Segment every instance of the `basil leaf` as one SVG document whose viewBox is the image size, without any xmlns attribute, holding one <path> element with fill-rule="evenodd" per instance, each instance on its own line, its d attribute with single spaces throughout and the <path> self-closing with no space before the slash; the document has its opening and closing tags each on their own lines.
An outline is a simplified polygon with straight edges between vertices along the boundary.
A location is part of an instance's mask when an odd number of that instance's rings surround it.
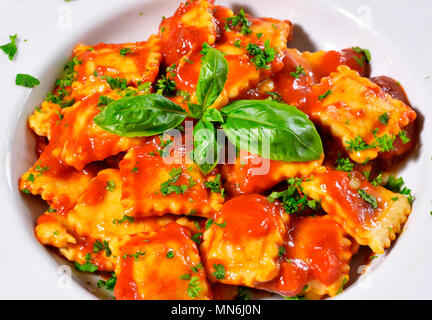
<svg viewBox="0 0 432 320">
<path fill-rule="evenodd" d="M 219 147 L 217 144 L 216 135 L 216 131 L 214 126 L 211 122 L 204 120 L 200 120 L 196 125 L 193 131 L 194 143 L 194 148 L 193 152 L 194 156 L 194 160 L 200 167 L 201 171 L 205 174 L 209 173 L 217 164 L 219 157 Z"/>
<path fill-rule="evenodd" d="M 94 122 L 103 129 L 107 131 L 121 136 L 130 137 L 150 136 L 162 133 L 170 129 L 177 127 L 185 118 L 187 114 L 182 108 L 161 95 L 152 94 L 127 97 L 112 102 L 107 106 L 94 118 Z"/>
<path fill-rule="evenodd" d="M 291 162 L 298 162 L 309 161 L 319 159 L 323 151 L 322 143 L 319 135 L 314 125 L 303 112 L 292 106 L 267 100 L 238 100 L 221 109 L 221 112 L 225 119 L 225 123 L 222 126 L 229 140 L 239 148 L 272 160 Z M 263 154 L 263 146 L 269 148 L 269 154 Z"/>
<path fill-rule="evenodd" d="M 204 110 L 211 106 L 219 96 L 223 89 L 227 78 L 228 70 L 228 64 L 225 58 L 221 52 L 211 47 L 208 47 L 206 54 L 201 66 L 199 78 L 197 83 L 196 92 L 198 103 L 203 106 L 203 110 Z"/>
<path fill-rule="evenodd" d="M 209 108 L 211 109 L 206 110 L 203 115 L 203 119 L 210 122 L 222 122 L 224 121 L 222 115 L 219 110 L 214 108 Z"/>
<path fill-rule="evenodd" d="M 18 74 L 17 73 L 15 82 L 17 86 L 18 85 L 26 87 L 31 88 L 40 84 L 40 81 L 36 78 L 30 75 L 26 74 Z"/>
<path fill-rule="evenodd" d="M 8 55 L 9 60 L 13 60 L 14 57 L 17 51 L 16 41 L 17 39 L 17 34 L 13 35 L 11 35 L 9 36 L 10 40 L 10 42 L 4 45 L 0 46 L 0 49 L 7 55 Z"/>
<path fill-rule="evenodd" d="M 190 116 L 197 119 L 201 119 L 201 118 L 203 114 L 203 108 L 201 105 L 193 103 L 188 103 L 188 107 L 190 112 Z"/>
</svg>

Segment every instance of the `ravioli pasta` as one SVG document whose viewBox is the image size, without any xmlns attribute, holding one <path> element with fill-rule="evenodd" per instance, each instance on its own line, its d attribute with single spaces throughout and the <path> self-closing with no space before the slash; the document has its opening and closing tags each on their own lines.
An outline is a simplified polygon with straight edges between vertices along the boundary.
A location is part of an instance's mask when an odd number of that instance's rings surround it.
<svg viewBox="0 0 432 320">
<path fill-rule="evenodd" d="M 360 249 L 383 254 L 401 231 L 412 210 L 413 197 L 401 178 L 391 175 L 391 168 L 405 157 L 417 144 L 416 113 L 411 107 L 399 82 L 387 77 L 370 78 L 371 52 L 355 46 L 337 51 L 302 52 L 289 46 L 295 35 L 291 21 L 251 16 L 242 9 L 235 11 L 215 4 L 210 0 L 188 0 L 180 5 L 173 15 L 162 19 L 158 30 L 146 40 L 134 43 L 85 45 L 78 43 L 52 91 L 28 118 L 29 127 L 37 137 L 37 158 L 33 166 L 20 177 L 19 186 L 24 195 L 39 195 L 49 206 L 36 221 L 35 236 L 41 244 L 49 246 L 74 264 L 77 270 L 102 276 L 96 285 L 112 292 L 116 299 L 243 299 L 266 295 L 280 295 L 290 299 L 319 299 L 340 294 L 350 280 L 350 263 Z M 219 164 L 206 168 L 198 160 L 212 154 L 198 154 L 196 146 L 196 124 L 220 130 L 227 115 L 219 111 L 232 102 L 240 100 L 271 100 L 267 107 L 291 105 L 311 120 L 311 126 L 318 129 L 323 148 L 313 159 L 288 162 L 258 154 L 231 144 L 224 148 L 207 135 L 200 143 L 215 146 Z M 167 108 L 156 116 L 152 111 L 153 105 L 128 106 L 133 117 L 147 111 L 148 118 L 179 119 L 174 128 L 156 135 L 123 136 L 114 130 L 106 131 L 97 119 L 106 109 L 132 97 L 143 98 L 144 94 L 177 103 L 180 109 Z M 197 111 L 201 73 L 208 50 L 218 50 L 228 67 L 220 92 L 207 110 Z M 298 144 L 309 145 L 297 131 Z"/>
</svg>

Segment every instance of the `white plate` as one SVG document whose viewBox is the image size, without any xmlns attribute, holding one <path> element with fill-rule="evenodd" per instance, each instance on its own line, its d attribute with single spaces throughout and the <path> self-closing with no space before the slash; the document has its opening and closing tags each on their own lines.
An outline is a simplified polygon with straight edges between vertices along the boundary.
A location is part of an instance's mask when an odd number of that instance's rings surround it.
<svg viewBox="0 0 432 320">
<path fill-rule="evenodd" d="M 76 281 L 67 281 L 68 276 L 60 266 L 64 263 L 62 259 L 54 258 L 51 253 L 36 241 L 33 232 L 36 217 L 43 211 L 40 202 L 23 198 L 17 188 L 17 179 L 34 161 L 34 140 L 26 126 L 27 117 L 51 89 L 76 43 L 121 42 L 143 40 L 156 31 L 161 17 L 171 15 L 178 5 L 178 1 L 112 0 L 78 0 L 67 2 L 60 0 L 2 0 L 0 4 L 0 44 L 8 42 L 8 35 L 18 33 L 20 40 L 18 54 L 12 63 L 0 52 L 0 99 L 1 103 L 0 138 L 2 142 L 0 191 L 2 202 L 2 219 L 0 225 L 0 243 L 2 284 L 0 298 L 64 299 L 77 298 L 83 299 L 96 297 Z M 430 105 L 432 98 L 432 71 L 430 34 L 432 30 L 432 21 L 429 16 L 432 4 L 429 0 L 418 0 L 414 3 L 402 0 L 323 1 L 300 0 L 243 1 L 246 12 L 256 15 L 290 19 L 296 24 L 293 45 L 303 50 L 324 49 L 341 49 L 357 45 L 369 49 L 372 54 L 372 76 L 387 75 L 401 81 L 423 124 L 419 150 L 399 172 L 416 196 L 413 212 L 396 244 L 380 258 L 375 260 L 365 273 L 338 298 L 361 299 L 389 299 L 432 298 L 430 291 L 432 258 L 432 217 L 429 213 L 431 209 L 431 166 L 432 112 Z M 41 85 L 32 90 L 14 86 L 15 73 L 29 73 L 40 79 Z M 218 4 L 239 6 L 240 1 L 217 1 Z M 84 285 L 87 281 L 80 278 Z"/>
</svg>

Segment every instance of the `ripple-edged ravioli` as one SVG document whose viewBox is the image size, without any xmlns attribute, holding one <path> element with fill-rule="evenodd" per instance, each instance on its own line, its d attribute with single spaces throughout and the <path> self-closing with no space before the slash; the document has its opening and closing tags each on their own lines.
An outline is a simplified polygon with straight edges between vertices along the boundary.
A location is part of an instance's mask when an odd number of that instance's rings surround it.
<svg viewBox="0 0 432 320">
<path fill-rule="evenodd" d="M 95 46 L 89 46 L 81 44 L 77 45 L 73 52 L 73 59 L 67 66 L 69 70 L 64 79 L 58 80 L 54 94 L 39 106 L 29 118 L 29 126 L 36 134 L 50 138 L 51 124 L 50 120 L 61 112 L 62 108 L 69 107 L 73 104 L 97 93 L 107 94 L 113 89 L 125 90 L 127 85 L 136 87 L 145 82 L 154 82 L 159 72 L 159 66 L 161 59 L 160 39 L 152 34 L 148 40 L 144 42 L 117 44 L 108 44 L 102 43 Z M 64 101 L 70 102 L 63 106 Z"/>
<path fill-rule="evenodd" d="M 212 14 L 213 6 L 213 1 L 199 0 L 182 2 L 173 16 L 163 19 L 159 28 L 159 35 L 161 39 L 162 49 L 164 61 L 166 65 L 170 65 L 176 62 L 186 55 L 196 50 L 201 50 L 202 43 L 206 42 L 210 45 L 214 44 L 217 33 L 217 29 L 215 21 Z"/>
<path fill-rule="evenodd" d="M 227 28 L 227 19 L 234 17 L 234 13 L 228 8 L 217 6 L 214 12 L 220 31 L 220 35 L 216 42 L 215 48 L 221 51 L 224 55 L 228 64 L 228 77 L 223 91 L 214 104 L 215 107 L 220 107 L 227 103 L 230 99 L 234 99 L 251 87 L 255 87 L 261 81 L 276 73 L 282 69 L 283 50 L 285 50 L 287 41 L 291 39 L 292 27 L 290 22 L 273 19 L 263 18 L 256 18 L 246 15 L 250 25 L 250 33 L 241 33 L 239 28 Z M 264 50 L 266 46 L 265 43 L 274 50 L 274 59 L 264 66 L 258 67 L 253 61 L 254 55 L 247 49 L 248 45 L 253 45 L 260 50 Z"/>
<path fill-rule="evenodd" d="M 368 245 L 375 253 L 382 254 L 385 248 L 389 247 L 391 242 L 401 230 L 411 211 L 411 206 L 406 196 L 392 192 L 380 186 L 373 186 L 361 173 L 355 172 L 348 173 L 322 167 L 314 173 L 312 178 L 302 184 L 304 191 L 313 199 L 320 201 L 324 210 L 345 228 L 347 233 L 351 236 L 361 245 Z"/>
<path fill-rule="evenodd" d="M 305 162 L 286 162 L 269 160 L 241 150 L 235 164 L 228 164 L 221 167 L 221 171 L 225 181 L 225 187 L 232 195 L 258 193 L 268 190 L 284 180 L 293 177 L 308 175 L 321 165 L 324 155 L 318 160 Z"/>
<path fill-rule="evenodd" d="M 204 233 L 204 239 L 200 247 L 204 264 L 211 281 L 234 285 L 254 286 L 254 284 L 271 280 L 278 275 L 279 267 L 278 249 L 282 245 L 285 231 L 283 207 L 269 202 L 264 196 L 254 194 L 236 197 L 226 202 L 220 211 L 215 214 L 213 224 Z M 224 269 L 223 277 L 215 273 L 216 269 Z"/>
<path fill-rule="evenodd" d="M 73 106 L 62 110 L 62 115 L 53 126 L 52 136 L 49 144 L 46 150 L 51 150 L 52 154 L 71 166 L 81 171 L 88 163 L 104 159 L 117 154 L 145 141 L 145 138 L 135 138 L 121 137 L 106 131 L 99 127 L 93 120 L 96 115 L 100 113 L 99 99 L 101 95 L 97 94 L 86 99 L 78 102 Z M 117 93 L 112 91 L 109 95 L 105 96 L 117 99 L 120 97 Z"/>
<path fill-rule="evenodd" d="M 345 66 L 338 66 L 337 72 L 331 73 L 329 77 L 322 78 L 320 84 L 312 87 L 311 95 L 307 112 L 313 121 L 319 122 L 322 126 L 330 128 L 332 135 L 339 139 L 349 154 L 350 158 L 359 163 L 377 158 L 379 152 L 392 150 L 394 141 L 407 125 L 416 119 L 416 112 L 401 101 L 394 99 L 377 85 L 366 78 L 362 77 L 355 71 Z"/>
<path fill-rule="evenodd" d="M 19 183 L 20 190 L 27 194 L 39 195 L 51 205 L 55 210 L 64 213 L 71 209 L 76 203 L 79 197 L 95 175 L 97 168 L 90 166 L 83 170 L 79 171 L 65 164 L 60 160 L 52 155 L 52 151 L 46 148 L 33 166 L 21 176 Z"/>
<path fill-rule="evenodd" d="M 349 265 L 352 255 L 352 244 L 343 228 L 328 216 L 317 216 L 313 217 L 292 217 L 287 227 L 287 232 L 281 256 L 281 268 L 278 277 L 270 282 L 259 284 L 258 288 L 276 292 L 284 296 L 291 296 L 303 294 L 311 298 L 319 298 L 326 294 L 332 296 L 342 291 L 344 284 L 349 280 Z"/>
<path fill-rule="evenodd" d="M 220 208 L 221 204 L 224 200 L 221 194 L 213 192 L 204 185 L 215 177 L 211 175 L 204 178 L 198 166 L 189 159 L 189 154 L 186 150 L 183 142 L 168 140 L 161 141 L 159 137 L 155 137 L 143 145 L 131 149 L 120 163 L 121 174 L 124 181 L 123 188 L 122 202 L 128 214 L 137 217 L 143 217 L 168 213 L 179 215 L 187 214 L 208 217 L 216 210 Z"/>
<path fill-rule="evenodd" d="M 154 232 L 141 233 L 112 242 L 113 254 L 116 258 L 115 269 L 117 281 L 114 291 L 116 299 L 141 300 L 152 300 L 156 299 L 175 300 L 212 299 L 211 289 L 207 281 L 206 274 L 202 266 L 197 246 L 190 238 L 190 232 L 185 228 L 175 223 L 171 223 Z"/>
<path fill-rule="evenodd" d="M 64 215 L 60 215 L 56 212 L 48 212 L 41 216 L 38 220 L 35 232 L 38 239 L 41 243 L 59 248 L 61 253 L 69 260 L 85 263 L 85 255 L 89 253 L 92 257 L 91 262 L 99 267 L 99 270 L 112 271 L 112 255 L 94 254 L 100 251 L 109 250 L 109 243 L 113 238 L 143 232 L 153 231 L 173 221 L 175 216 L 167 215 L 160 217 L 151 217 L 143 219 L 135 219 L 125 215 L 124 209 L 121 203 L 121 196 L 122 182 L 119 170 L 113 169 L 107 169 L 99 172 L 97 176 L 93 178 L 81 195 L 74 208 Z M 95 249 L 95 242 L 100 243 L 104 248 Z"/>
<path fill-rule="evenodd" d="M 74 49 L 74 54 L 81 63 L 74 67 L 77 73 L 77 77 L 72 86 L 72 92 L 71 97 L 79 100 L 85 97 L 90 96 L 98 92 L 106 92 L 111 87 L 118 86 L 109 78 L 119 79 L 125 82 L 123 86 L 130 85 L 137 87 L 140 83 L 149 82 L 154 82 L 159 72 L 159 65 L 162 57 L 161 53 L 160 40 L 157 36 L 153 35 L 147 41 L 134 43 L 112 44 L 106 44 L 102 43 L 95 46 L 79 45 Z"/>
</svg>

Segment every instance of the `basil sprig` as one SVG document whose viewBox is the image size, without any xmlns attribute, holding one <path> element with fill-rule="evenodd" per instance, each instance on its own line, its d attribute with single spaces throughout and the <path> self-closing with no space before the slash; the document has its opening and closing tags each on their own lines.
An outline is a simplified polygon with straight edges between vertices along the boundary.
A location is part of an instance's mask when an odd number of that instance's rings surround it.
<svg viewBox="0 0 432 320">
<path fill-rule="evenodd" d="M 313 124 L 306 115 L 295 107 L 288 105 L 268 100 L 238 100 L 221 109 L 222 114 L 225 122 L 222 126 L 229 140 L 240 149 L 246 150 L 272 160 L 291 162 L 304 161 L 310 161 L 319 159 L 323 151 L 323 149 L 320 137 Z M 269 155 L 263 154 L 265 151 L 265 146 L 270 146 Z"/>
<path fill-rule="evenodd" d="M 176 127 L 188 116 L 199 120 L 193 131 L 194 139 L 193 159 L 199 165 L 202 172 L 207 174 L 217 165 L 221 148 L 218 143 L 216 126 L 220 124 L 229 140 L 238 148 L 246 150 L 272 160 L 291 162 L 299 162 L 310 161 L 319 159 L 323 151 L 321 139 L 314 125 L 303 112 L 292 106 L 268 100 L 240 100 L 232 103 L 219 110 L 210 107 L 220 95 L 226 82 L 228 71 L 228 64 L 222 53 L 212 47 L 208 47 L 201 67 L 196 94 L 198 103 L 188 103 L 189 113 L 178 105 L 158 94 L 150 94 L 124 98 L 110 103 L 94 119 L 95 123 L 105 130 L 121 136 L 134 137 L 156 135 Z M 269 152 L 264 152 L 266 146 Z"/>
<path fill-rule="evenodd" d="M 184 109 L 163 96 L 156 94 L 149 94 L 137 96 L 127 97 L 112 102 L 106 107 L 94 118 L 94 122 L 103 129 L 107 131 L 121 136 L 130 137 L 137 137 L 157 135 L 175 127 L 182 123 L 188 114 Z"/>
</svg>

